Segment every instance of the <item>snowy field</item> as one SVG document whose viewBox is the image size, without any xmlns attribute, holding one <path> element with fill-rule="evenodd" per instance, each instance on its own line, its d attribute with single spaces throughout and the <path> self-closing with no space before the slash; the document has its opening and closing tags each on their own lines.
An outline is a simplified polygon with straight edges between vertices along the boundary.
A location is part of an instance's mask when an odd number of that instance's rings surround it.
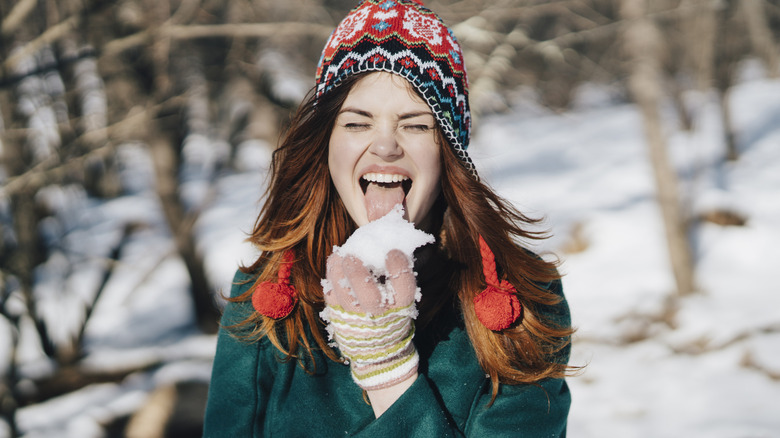
<svg viewBox="0 0 780 438">
<path fill-rule="evenodd" d="M 724 207 L 748 218 L 745 226 L 720 226 L 705 222 L 694 234 L 699 292 L 671 304 L 674 287 L 639 116 L 635 106 L 612 102 L 604 89 L 584 89 L 574 110 L 558 115 L 522 102 L 514 112 L 478 119 L 470 151 L 483 178 L 530 215 L 545 215 L 554 237 L 535 249 L 557 251 L 563 260 L 564 286 L 577 328 L 572 364 L 586 366 L 581 376 L 569 380 L 574 399 L 569 424 L 569 437 L 712 438 L 780 437 L 780 226 L 780 81 L 764 80 L 755 72 L 734 89 L 731 96 L 741 158 L 734 163 L 719 163 L 724 151 L 715 99 L 709 94 L 688 94 L 695 122 L 693 132 L 678 131 L 672 110 L 666 112 L 669 130 L 669 150 L 681 178 L 682 196 L 693 215 Z M 133 235 L 87 329 L 88 367 L 119 369 L 130 364 L 165 363 L 154 371 L 132 375 L 119 384 L 98 385 L 19 411 L 18 424 L 28 437 L 100 437 L 100 424 L 138 409 L 153 388 L 181 380 L 207 380 L 216 339 L 195 333 L 185 268 L 176 257 L 150 183 L 151 165 L 139 146 L 127 145 L 120 151 L 128 164 L 124 176 L 134 184 L 134 194 L 102 204 L 68 191 L 51 193 L 51 203 L 77 225 L 67 235 L 71 246 L 83 249 L 82 269 L 66 277 L 56 256 L 39 271 L 41 293 L 52 291 L 46 305 L 64 328 L 73 324 L 64 315 L 78 315 L 79 291 L 94 290 L 100 273 L 91 256 L 105 255 L 120 236 L 118 224 L 134 222 L 145 225 Z M 210 276 L 226 292 L 237 263 L 252 258 L 252 251 L 242 242 L 258 210 L 269 154 L 267 145 L 247 141 L 239 152 L 240 172 L 220 177 L 215 201 L 197 225 Z M 34 344 L 22 336 L 25 374 L 47 373 L 48 367 Z M 0 336 L 0 351 L 6 351 L 7 336 Z M 189 187 L 196 195 L 203 187 Z"/>
<path fill-rule="evenodd" d="M 733 163 L 717 164 L 726 150 L 719 134 L 721 123 L 712 95 L 687 96 L 696 103 L 694 132 L 669 131 L 669 150 L 681 177 L 682 196 L 693 215 L 719 208 L 735 211 L 747 218 L 746 226 L 720 226 L 705 222 L 693 235 L 699 292 L 678 302 L 676 308 L 668 308 L 674 285 L 666 254 L 660 213 L 654 198 L 654 186 L 642 136 L 641 120 L 635 106 L 610 104 L 602 92 L 583 93 L 583 103 L 574 111 L 554 116 L 527 107 L 523 112 L 484 119 L 475 141 L 474 156 L 486 180 L 525 211 L 546 214 L 555 236 L 546 246 L 556 251 L 567 247 L 575 230 L 587 246 L 582 252 L 560 254 L 563 259 L 564 286 L 577 329 L 572 364 L 587 365 L 581 377 L 570 379 L 573 401 L 568 433 L 571 438 L 609 437 L 699 437 L 703 438 L 780 437 L 780 208 L 780 82 L 752 78 L 734 89 L 731 102 L 741 158 Z M 668 126 L 675 126 L 671 112 Z"/>
</svg>

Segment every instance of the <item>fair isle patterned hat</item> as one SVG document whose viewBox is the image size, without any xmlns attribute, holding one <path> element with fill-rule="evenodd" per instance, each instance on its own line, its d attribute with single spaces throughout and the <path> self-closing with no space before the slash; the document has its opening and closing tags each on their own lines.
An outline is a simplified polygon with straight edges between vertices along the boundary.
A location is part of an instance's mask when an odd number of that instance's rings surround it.
<svg viewBox="0 0 780 438">
<path fill-rule="evenodd" d="M 341 81 L 352 74 L 370 71 L 384 71 L 397 74 L 407 79 L 426 100 L 452 147 L 473 175 L 477 176 L 475 166 L 466 152 L 470 137 L 471 117 L 468 100 L 468 82 L 461 49 L 455 37 L 437 15 L 423 6 L 421 2 L 409 0 L 365 0 L 350 12 L 334 30 L 323 51 L 316 74 L 317 98 L 338 86 Z"/>
</svg>

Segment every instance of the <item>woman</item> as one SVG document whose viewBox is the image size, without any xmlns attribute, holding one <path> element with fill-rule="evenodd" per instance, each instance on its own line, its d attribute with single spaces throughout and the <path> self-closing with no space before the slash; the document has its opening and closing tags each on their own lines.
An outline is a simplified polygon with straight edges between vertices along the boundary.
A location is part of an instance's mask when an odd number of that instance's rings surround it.
<svg viewBox="0 0 780 438">
<path fill-rule="evenodd" d="M 286 136 L 275 153 L 267 197 L 250 240 L 262 252 L 256 262 L 238 271 L 222 321 L 206 413 L 205 437 L 274 436 L 564 436 L 570 399 L 564 377 L 568 369 L 570 318 L 555 266 L 518 245 L 518 241 L 543 237 L 524 228 L 533 223 L 480 182 L 467 153 L 470 126 L 466 75 L 458 42 L 437 16 L 417 2 L 404 0 L 366 0 L 349 13 L 330 37 L 318 66 L 316 92 L 300 107 Z M 390 246 L 349 251 L 350 244 L 380 231 L 379 224 L 395 220 Z M 404 246 L 410 235 L 402 224 L 412 224 L 432 241 L 413 252 L 394 248 Z M 368 263 L 367 258 L 379 255 L 378 262 Z"/>
</svg>

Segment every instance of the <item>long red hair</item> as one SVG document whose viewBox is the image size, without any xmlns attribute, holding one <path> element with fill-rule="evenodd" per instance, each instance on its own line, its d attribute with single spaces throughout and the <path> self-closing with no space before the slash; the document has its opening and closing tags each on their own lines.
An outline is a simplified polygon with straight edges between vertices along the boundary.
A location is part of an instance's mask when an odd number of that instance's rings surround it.
<svg viewBox="0 0 780 438">
<path fill-rule="evenodd" d="M 419 328 L 431 321 L 445 302 L 457 302 L 480 364 L 492 380 L 494 398 L 500 383 L 532 383 L 548 377 L 563 377 L 568 366 L 558 359 L 559 352 L 567 347 L 572 330 L 567 321 L 562 324 L 551 319 L 546 311 L 560 302 L 559 296 L 548 291 L 548 285 L 560 279 L 556 266 L 520 246 L 517 242 L 545 238 L 544 234 L 527 230 L 538 221 L 520 213 L 485 184 L 471 175 L 440 133 L 438 140 L 442 158 L 442 192 L 434 207 L 434 228 L 438 230 L 437 249 L 449 258 L 449 278 L 442 283 L 443 287 L 428 296 L 424 293 L 417 322 Z M 342 245 L 356 228 L 331 181 L 328 166 L 328 143 L 335 119 L 348 93 L 362 75 L 353 75 L 332 91 L 316 100 L 312 95 L 300 106 L 283 141 L 274 153 L 266 199 L 249 240 L 262 252 L 257 261 L 241 270 L 253 276 L 255 283 L 274 281 L 285 250 L 292 249 L 297 256 L 290 276 L 299 301 L 292 313 L 284 319 L 276 320 L 255 313 L 239 325 L 245 338 L 256 340 L 266 336 L 289 359 L 302 359 L 301 353 L 313 358 L 313 348 L 320 349 L 332 360 L 340 360 L 329 345 L 319 313 L 324 307 L 320 280 L 325 277 L 326 260 L 335 245 Z M 473 299 L 485 287 L 478 238 L 481 234 L 493 251 L 502 276 L 514 285 L 524 309 L 521 322 L 498 333 L 485 328 L 476 317 Z M 252 289 L 229 300 L 238 302 L 251 300 Z"/>
</svg>

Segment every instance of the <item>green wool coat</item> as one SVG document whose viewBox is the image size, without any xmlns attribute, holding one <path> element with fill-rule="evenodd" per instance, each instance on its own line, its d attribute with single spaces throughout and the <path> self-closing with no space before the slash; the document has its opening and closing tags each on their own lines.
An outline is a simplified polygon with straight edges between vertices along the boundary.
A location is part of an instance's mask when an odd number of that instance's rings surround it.
<svg viewBox="0 0 780 438">
<path fill-rule="evenodd" d="M 419 376 L 410 388 L 379 418 L 375 418 L 372 408 L 364 401 L 362 390 L 352 381 L 349 366 L 329 360 L 321 352 L 315 352 L 316 370 L 307 372 L 295 361 L 282 362 L 277 349 L 266 339 L 251 343 L 236 338 L 224 329 L 220 329 L 205 417 L 204 436 L 208 438 L 231 437 L 329 437 L 348 436 L 377 438 L 382 437 L 564 437 L 571 398 L 564 379 L 548 379 L 537 384 L 501 385 L 496 401 L 490 406 L 491 382 L 480 367 L 458 311 L 444 309 L 436 320 L 415 334 L 415 344 L 421 357 Z M 252 310 L 251 303 L 228 303 L 221 324 L 227 326 L 243 320 Z M 564 302 L 544 310 L 561 325 L 570 326 L 568 305 Z M 247 275 L 238 272 L 230 296 L 244 293 L 252 283 Z M 554 282 L 548 288 L 563 297 L 560 282 Z M 559 360 L 568 361 L 568 346 Z"/>
</svg>

